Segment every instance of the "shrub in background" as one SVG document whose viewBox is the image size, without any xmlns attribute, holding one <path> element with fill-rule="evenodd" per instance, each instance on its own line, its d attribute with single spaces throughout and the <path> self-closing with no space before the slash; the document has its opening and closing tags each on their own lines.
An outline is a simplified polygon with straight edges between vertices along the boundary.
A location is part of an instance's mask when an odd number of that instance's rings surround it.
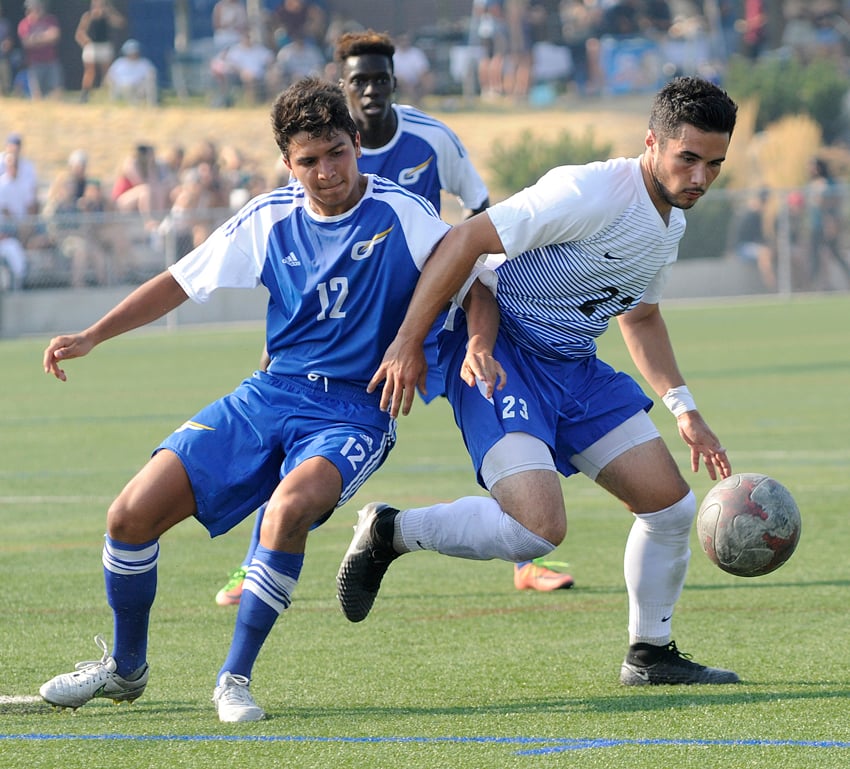
<svg viewBox="0 0 850 769">
<path fill-rule="evenodd" d="M 806 65 L 794 59 L 782 58 L 766 58 L 754 63 L 737 57 L 731 63 L 725 79 L 725 86 L 732 97 L 739 101 L 749 99 L 757 100 L 758 106 L 756 130 L 763 130 L 770 124 L 787 115 L 807 114 L 819 124 L 825 142 L 832 143 L 839 139 L 845 131 L 846 123 L 844 114 L 845 100 L 850 87 L 850 77 L 841 70 L 835 62 L 825 59 L 815 60 Z"/>
<path fill-rule="evenodd" d="M 596 144 L 592 132 L 589 128 L 582 137 L 577 138 L 567 131 L 562 131 L 551 141 L 535 136 L 530 130 L 524 130 L 517 141 L 511 142 L 497 141 L 493 144 L 488 160 L 493 185 L 503 194 L 510 195 L 534 183 L 545 173 L 556 166 L 581 164 L 609 158 L 613 147 L 610 143 Z"/>
</svg>

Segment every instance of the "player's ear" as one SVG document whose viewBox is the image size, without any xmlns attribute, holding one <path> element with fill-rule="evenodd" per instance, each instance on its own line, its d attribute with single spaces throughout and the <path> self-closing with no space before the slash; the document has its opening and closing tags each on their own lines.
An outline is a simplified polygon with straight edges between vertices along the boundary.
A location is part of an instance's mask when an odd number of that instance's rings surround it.
<svg viewBox="0 0 850 769">
<path fill-rule="evenodd" d="M 648 129 L 645 139 L 645 146 L 650 149 L 651 149 L 658 144 L 657 137 L 652 129 Z"/>
</svg>

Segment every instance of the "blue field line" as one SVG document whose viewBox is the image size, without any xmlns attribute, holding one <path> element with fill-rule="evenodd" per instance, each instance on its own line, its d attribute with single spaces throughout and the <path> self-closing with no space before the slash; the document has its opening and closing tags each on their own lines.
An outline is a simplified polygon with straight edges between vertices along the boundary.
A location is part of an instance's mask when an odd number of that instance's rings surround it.
<svg viewBox="0 0 850 769">
<path fill-rule="evenodd" d="M 432 744 L 448 743 L 467 744 L 488 744 L 537 746 L 516 751 L 515 755 L 541 755 L 569 751 L 599 749 L 633 745 L 641 746 L 732 747 L 792 747 L 845 749 L 850 748 L 850 742 L 825 740 L 715 739 L 647 739 L 491 737 L 482 736 L 476 737 L 449 736 L 445 737 L 341 737 L 282 735 L 184 735 L 173 734 L 151 735 L 113 734 L 71 734 L 24 733 L 20 734 L 0 734 L 0 740 L 15 741 L 121 741 L 156 742 L 238 742 L 277 743 L 281 742 L 300 743 L 396 744 L 401 743 Z"/>
</svg>

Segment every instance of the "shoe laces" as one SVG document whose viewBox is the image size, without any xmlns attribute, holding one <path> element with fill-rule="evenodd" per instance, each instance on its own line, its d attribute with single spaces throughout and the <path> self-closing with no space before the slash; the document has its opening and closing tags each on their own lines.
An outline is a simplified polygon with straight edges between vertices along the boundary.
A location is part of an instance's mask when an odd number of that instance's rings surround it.
<svg viewBox="0 0 850 769">
<path fill-rule="evenodd" d="M 669 644 L 663 647 L 666 652 L 675 657 L 682 660 L 691 661 L 692 659 L 692 655 L 688 653 L 682 651 L 678 649 L 675 641 L 671 640 Z"/>
<path fill-rule="evenodd" d="M 250 679 L 243 675 L 226 673 L 222 678 L 220 685 L 219 699 L 224 701 L 230 705 L 245 705 L 254 706 L 255 704 L 249 690 Z"/>
<path fill-rule="evenodd" d="M 98 660 L 82 661 L 76 663 L 75 668 L 77 671 L 81 671 L 100 666 L 106 666 L 110 659 L 107 643 L 106 642 L 102 635 L 99 634 L 94 637 L 95 644 L 102 650 L 102 657 Z"/>
</svg>

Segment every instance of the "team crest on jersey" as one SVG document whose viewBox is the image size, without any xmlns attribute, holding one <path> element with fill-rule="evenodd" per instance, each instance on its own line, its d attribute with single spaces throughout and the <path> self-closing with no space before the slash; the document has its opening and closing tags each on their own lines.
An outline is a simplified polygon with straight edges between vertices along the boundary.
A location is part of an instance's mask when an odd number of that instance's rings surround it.
<svg viewBox="0 0 850 769">
<path fill-rule="evenodd" d="M 215 428 L 199 423 L 190 420 L 183 423 L 176 431 L 175 429 L 175 433 L 178 433 L 189 430 L 202 431 L 215 431 Z"/>
<path fill-rule="evenodd" d="M 302 265 L 298 257 L 294 252 L 290 251 L 282 260 L 285 265 L 292 267 L 296 267 Z"/>
<path fill-rule="evenodd" d="M 375 247 L 386 239 L 393 228 L 392 226 L 384 231 L 374 235 L 371 239 L 355 243 L 351 250 L 351 258 L 356 261 L 365 259 L 372 255 Z"/>
<path fill-rule="evenodd" d="M 416 185 L 422 175 L 433 162 L 433 156 L 430 156 L 427 160 L 415 166 L 406 169 L 402 169 L 398 178 L 398 184 L 406 186 L 411 186 Z"/>
</svg>

